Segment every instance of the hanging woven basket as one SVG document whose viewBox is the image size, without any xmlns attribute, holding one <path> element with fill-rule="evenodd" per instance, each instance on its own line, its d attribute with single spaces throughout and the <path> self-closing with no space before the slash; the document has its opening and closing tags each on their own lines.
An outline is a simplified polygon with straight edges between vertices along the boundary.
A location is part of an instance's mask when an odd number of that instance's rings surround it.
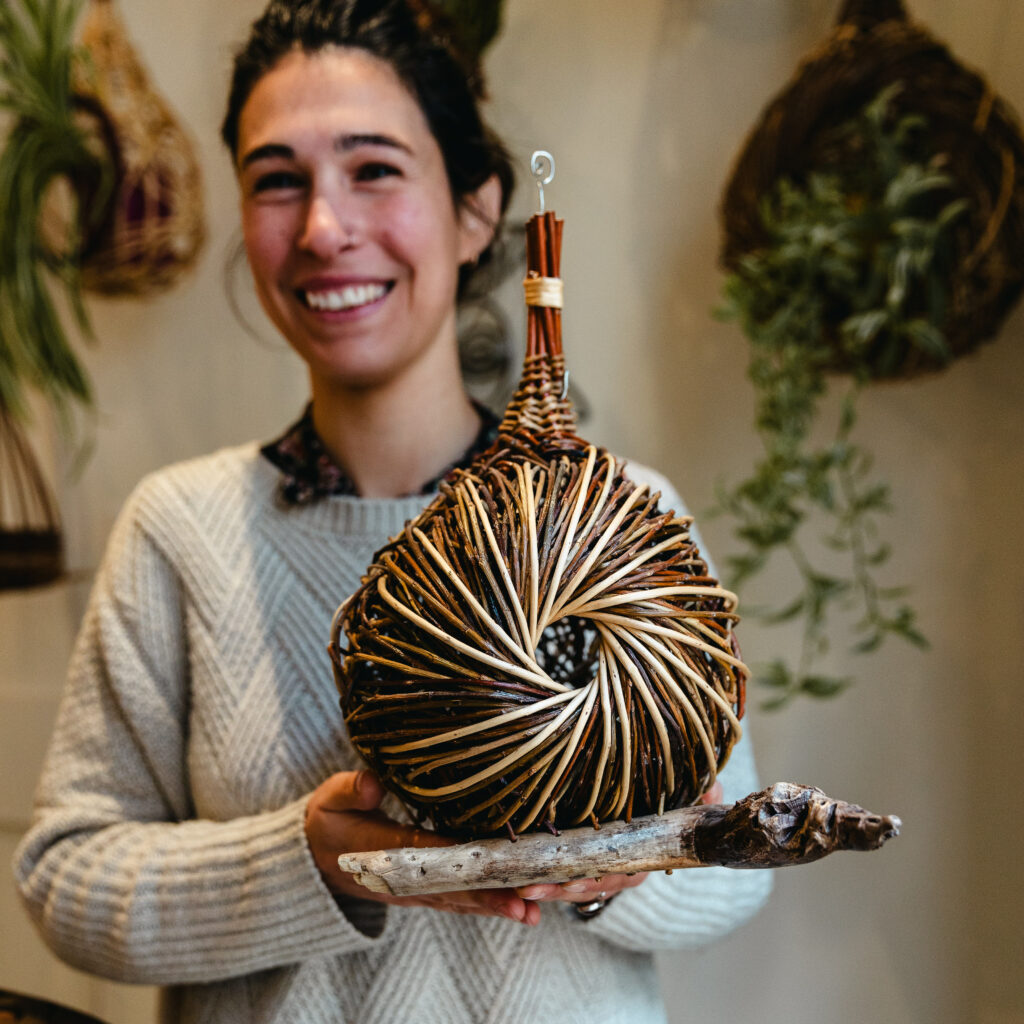
<svg viewBox="0 0 1024 1024">
<path fill-rule="evenodd" d="M 623 819 L 693 803 L 710 785 L 739 735 L 747 674 L 734 639 L 735 598 L 712 578 L 690 534 L 691 519 L 659 510 L 656 495 L 631 480 L 617 457 L 577 437 L 562 356 L 559 265 L 562 225 L 548 212 L 532 219 L 527 228 L 528 345 L 521 383 L 505 414 L 496 443 L 470 467 L 450 474 L 437 498 L 376 556 L 357 593 L 337 610 L 329 647 L 348 732 L 356 750 L 419 820 L 450 836 L 477 837 Z"/>
<path fill-rule="evenodd" d="M 1024 142 L 1016 115 L 980 75 L 962 66 L 938 40 L 908 18 L 901 0 L 846 0 L 832 35 L 802 63 L 790 83 L 765 109 L 741 151 L 724 193 L 721 212 L 724 234 L 721 258 L 725 268 L 736 269 L 742 257 L 767 243 L 760 205 L 782 177 L 801 182 L 812 171 L 834 169 L 844 156 L 829 150 L 832 128 L 852 118 L 887 86 L 902 83 L 892 102 L 896 113 L 924 116 L 931 150 L 943 154 L 943 167 L 955 183 L 956 191 L 969 200 L 969 211 L 953 234 L 954 256 L 944 289 L 948 298 L 943 333 L 954 357 L 966 354 L 994 335 L 1024 286 Z M 947 364 L 908 344 L 904 359 L 890 375 L 904 378 L 938 369 Z M 837 344 L 836 371 L 857 369 L 843 362 Z"/>
<path fill-rule="evenodd" d="M 25 588 L 49 583 L 61 576 L 63 569 L 63 545 L 56 505 L 34 455 L 22 430 L 7 408 L 0 402 L 0 590 Z"/>
<path fill-rule="evenodd" d="M 103 138 L 116 174 L 115 192 L 100 227 L 87 232 L 81 258 L 83 287 L 110 295 L 142 295 L 166 289 L 194 264 L 205 237 L 201 177 L 193 146 L 163 99 L 158 95 L 131 44 L 112 0 L 92 0 L 83 26 L 81 43 L 87 55 L 75 85 L 76 101 L 89 115 L 91 132 Z M 98 132 L 93 125 L 98 118 L 107 122 Z"/>
</svg>

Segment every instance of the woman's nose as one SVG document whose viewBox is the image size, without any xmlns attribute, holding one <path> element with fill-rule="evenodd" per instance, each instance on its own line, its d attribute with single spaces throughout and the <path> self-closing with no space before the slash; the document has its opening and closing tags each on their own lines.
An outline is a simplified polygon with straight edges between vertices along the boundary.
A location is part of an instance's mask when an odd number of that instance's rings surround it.
<svg viewBox="0 0 1024 1024">
<path fill-rule="evenodd" d="M 353 245 L 356 237 L 353 213 L 349 204 L 333 201 L 327 196 L 318 194 L 311 197 L 298 243 L 299 247 L 322 259 L 326 259 Z"/>
</svg>

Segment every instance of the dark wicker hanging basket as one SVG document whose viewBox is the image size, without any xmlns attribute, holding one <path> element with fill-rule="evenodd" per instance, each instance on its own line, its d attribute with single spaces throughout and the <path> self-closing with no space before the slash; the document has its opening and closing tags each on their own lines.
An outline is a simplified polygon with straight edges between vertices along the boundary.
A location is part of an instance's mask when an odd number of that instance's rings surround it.
<svg viewBox="0 0 1024 1024">
<path fill-rule="evenodd" d="M 0 590 L 28 588 L 51 582 L 60 577 L 63 570 L 63 545 L 56 505 L 34 455 L 22 430 L 5 406 L 0 402 Z"/>
<path fill-rule="evenodd" d="M 995 335 L 1024 285 L 1024 142 L 1016 115 L 980 75 L 962 66 L 939 41 L 908 18 L 901 0 L 846 0 L 832 35 L 802 63 L 788 86 L 767 106 L 743 147 L 726 188 L 721 209 L 724 237 L 721 258 L 725 268 L 736 269 L 741 257 L 762 247 L 766 240 L 760 204 L 782 177 L 800 182 L 809 172 L 834 166 L 835 154 L 828 151 L 830 130 L 853 117 L 887 86 L 902 83 L 892 102 L 897 113 L 924 116 L 931 150 L 944 156 L 944 167 L 969 203 L 969 212 L 954 234 L 954 258 L 945 289 L 948 297 L 943 333 L 954 357 L 966 354 Z M 910 377 L 946 365 L 910 346 L 893 377 Z M 835 370 L 851 369 L 838 363 Z"/>
<path fill-rule="evenodd" d="M 547 212 L 528 224 L 528 344 L 522 380 L 501 424 L 498 441 L 468 469 L 453 472 L 436 500 L 377 555 L 358 592 L 337 611 L 329 644 L 346 723 L 353 746 L 418 819 L 449 835 L 477 837 L 628 818 L 692 803 L 710 786 L 740 733 L 746 675 L 734 638 L 735 598 L 712 578 L 691 537 L 689 518 L 658 510 L 656 494 L 630 480 L 622 461 L 577 437 L 561 348 L 559 258 L 562 224 Z"/>
</svg>

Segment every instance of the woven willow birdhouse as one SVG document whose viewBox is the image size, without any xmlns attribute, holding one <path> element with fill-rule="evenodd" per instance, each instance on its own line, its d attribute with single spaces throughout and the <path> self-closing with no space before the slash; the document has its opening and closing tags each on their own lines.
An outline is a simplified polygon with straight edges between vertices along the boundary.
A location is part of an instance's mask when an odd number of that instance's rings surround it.
<svg viewBox="0 0 1024 1024">
<path fill-rule="evenodd" d="M 690 534 L 690 519 L 658 508 L 658 495 L 631 480 L 621 460 L 576 436 L 574 413 L 567 399 L 561 342 L 559 261 L 562 223 L 549 212 L 533 218 L 527 228 L 528 345 L 522 381 L 506 412 L 496 443 L 467 469 L 453 471 L 432 503 L 376 556 L 359 589 L 335 615 L 330 648 L 346 724 L 356 750 L 418 819 L 451 836 L 475 837 L 624 819 L 691 803 L 710 785 L 739 735 L 746 675 L 733 635 L 736 599 L 711 576 Z"/>
</svg>

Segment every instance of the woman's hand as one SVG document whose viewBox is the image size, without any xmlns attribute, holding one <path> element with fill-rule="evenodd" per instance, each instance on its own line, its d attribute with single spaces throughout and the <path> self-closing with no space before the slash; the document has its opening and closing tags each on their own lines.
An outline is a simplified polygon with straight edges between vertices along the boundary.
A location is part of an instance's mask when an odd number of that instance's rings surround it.
<svg viewBox="0 0 1024 1024">
<path fill-rule="evenodd" d="M 541 884 L 519 887 L 515 891 L 520 897 L 531 902 L 560 901 L 581 904 L 591 903 L 595 900 L 606 900 L 624 890 L 641 884 L 648 877 L 646 872 L 632 875 L 610 874 L 594 879 L 580 879 L 560 884 Z M 722 799 L 722 785 L 717 780 L 712 787 L 700 797 L 699 803 L 710 804 L 719 803 Z"/>
<path fill-rule="evenodd" d="M 386 816 L 378 809 L 385 792 L 379 781 L 370 771 L 335 773 L 315 790 L 307 805 L 305 824 L 306 836 L 316 864 L 326 884 L 335 894 L 398 905 L 427 907 L 451 913 L 503 917 L 533 926 L 540 922 L 540 907 L 509 889 L 493 889 L 398 897 L 375 893 L 357 883 L 352 874 L 341 871 L 337 864 L 338 855 L 347 853 L 403 847 L 450 845 L 453 841 L 410 825 L 404 825 Z"/>
</svg>

